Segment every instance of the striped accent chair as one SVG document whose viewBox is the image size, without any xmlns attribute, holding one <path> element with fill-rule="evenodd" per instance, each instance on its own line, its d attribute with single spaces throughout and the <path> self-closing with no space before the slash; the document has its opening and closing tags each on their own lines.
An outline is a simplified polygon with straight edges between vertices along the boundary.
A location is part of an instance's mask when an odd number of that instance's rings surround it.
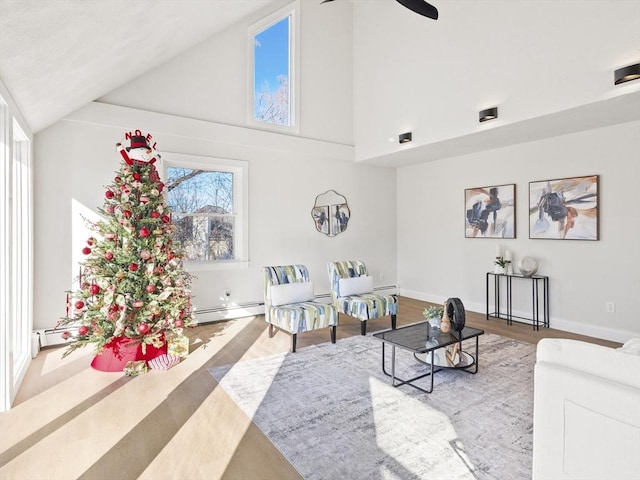
<svg viewBox="0 0 640 480">
<path fill-rule="evenodd" d="M 396 329 L 396 319 L 398 304 L 396 295 L 380 294 L 374 293 L 373 278 L 368 275 L 366 265 L 361 261 L 354 260 L 350 261 L 328 262 L 328 271 L 333 305 L 337 308 L 338 312 L 359 319 L 361 323 L 361 334 L 366 336 L 366 326 L 369 319 L 391 316 L 391 328 Z"/>
<path fill-rule="evenodd" d="M 292 353 L 296 350 L 297 334 L 312 330 L 330 327 L 332 344 L 336 342 L 336 328 L 338 324 L 338 313 L 333 305 L 314 301 L 314 293 L 313 284 L 310 280 L 307 268 L 303 265 L 264 266 L 264 291 L 265 319 L 269 324 L 269 338 L 273 337 L 275 327 L 291 334 L 292 338 Z"/>
</svg>

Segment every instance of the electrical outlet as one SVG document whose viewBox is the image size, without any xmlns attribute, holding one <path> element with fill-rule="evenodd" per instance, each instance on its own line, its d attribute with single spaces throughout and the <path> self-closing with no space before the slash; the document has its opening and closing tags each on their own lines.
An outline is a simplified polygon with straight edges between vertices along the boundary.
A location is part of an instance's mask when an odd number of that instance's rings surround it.
<svg viewBox="0 0 640 480">
<path fill-rule="evenodd" d="M 615 313 L 615 303 L 610 301 L 609 301 L 607 302 L 606 303 L 606 311 L 609 313 Z"/>
</svg>

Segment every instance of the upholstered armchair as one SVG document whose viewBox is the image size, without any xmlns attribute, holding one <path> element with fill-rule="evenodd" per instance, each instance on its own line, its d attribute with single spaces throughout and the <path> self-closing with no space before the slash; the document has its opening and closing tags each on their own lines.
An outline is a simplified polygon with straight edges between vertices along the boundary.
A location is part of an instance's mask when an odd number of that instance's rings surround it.
<svg viewBox="0 0 640 480">
<path fill-rule="evenodd" d="M 338 313 L 333 305 L 313 301 L 315 297 L 313 284 L 310 280 L 307 268 L 303 265 L 264 266 L 264 291 L 265 319 L 269 324 L 269 338 L 273 337 L 275 327 L 289 333 L 292 337 L 292 353 L 296 350 L 297 334 L 312 330 L 330 327 L 332 344 L 336 342 L 336 328 L 338 324 Z"/>
<path fill-rule="evenodd" d="M 368 275 L 366 265 L 361 261 L 341 261 L 328 263 L 328 270 L 331 290 L 332 302 L 338 312 L 356 318 L 361 321 L 361 334 L 366 335 L 367 320 L 387 316 L 391 316 L 391 328 L 396 329 L 397 299 L 396 295 L 374 293 L 373 278 Z"/>
</svg>

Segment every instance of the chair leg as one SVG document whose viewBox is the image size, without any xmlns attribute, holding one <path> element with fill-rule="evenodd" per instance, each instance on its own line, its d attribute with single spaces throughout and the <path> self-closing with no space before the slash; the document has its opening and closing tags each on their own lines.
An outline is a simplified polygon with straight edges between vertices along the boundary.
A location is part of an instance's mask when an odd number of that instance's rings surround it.
<svg viewBox="0 0 640 480">
<path fill-rule="evenodd" d="M 335 325 L 331 327 L 331 343 L 336 343 L 336 327 Z"/>
<path fill-rule="evenodd" d="M 296 349 L 297 334 L 293 333 L 295 334 L 292 334 L 292 353 L 295 353 Z"/>
<path fill-rule="evenodd" d="M 366 329 L 367 321 L 365 320 L 363 321 L 361 321 L 361 335 L 364 336 L 366 335 Z"/>
<path fill-rule="evenodd" d="M 268 332 L 269 338 L 272 338 L 274 334 L 273 324 L 269 323 L 269 328 Z"/>
<path fill-rule="evenodd" d="M 396 323 L 397 317 L 394 313 L 392 316 L 391 314 L 391 323 L 392 329 L 396 329 L 397 321 Z"/>
</svg>

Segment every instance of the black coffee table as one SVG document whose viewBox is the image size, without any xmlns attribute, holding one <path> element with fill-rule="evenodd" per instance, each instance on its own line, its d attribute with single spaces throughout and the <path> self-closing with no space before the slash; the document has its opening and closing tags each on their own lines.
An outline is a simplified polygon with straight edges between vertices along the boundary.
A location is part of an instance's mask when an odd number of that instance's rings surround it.
<svg viewBox="0 0 640 480">
<path fill-rule="evenodd" d="M 432 327 L 428 322 L 420 322 L 391 330 L 387 330 L 376 333 L 372 336 L 382 341 L 382 369 L 384 374 L 391 377 L 391 384 L 396 387 L 406 384 L 429 394 L 433 391 L 433 382 L 434 374 L 442 369 L 451 368 L 474 374 L 478 372 L 479 346 L 479 336 L 486 333 L 482 330 L 466 326 L 461 332 L 452 331 L 444 334 L 440 329 Z M 396 376 L 396 347 L 413 352 L 415 358 L 429 366 L 428 371 L 421 375 L 405 380 Z M 460 362 L 452 366 L 445 358 L 444 348 L 457 343 L 459 347 Z M 475 356 L 462 350 L 462 341 L 475 338 Z M 391 345 L 391 374 L 386 371 L 385 344 Z M 417 380 L 430 375 L 430 389 L 424 389 L 412 383 Z"/>
</svg>

